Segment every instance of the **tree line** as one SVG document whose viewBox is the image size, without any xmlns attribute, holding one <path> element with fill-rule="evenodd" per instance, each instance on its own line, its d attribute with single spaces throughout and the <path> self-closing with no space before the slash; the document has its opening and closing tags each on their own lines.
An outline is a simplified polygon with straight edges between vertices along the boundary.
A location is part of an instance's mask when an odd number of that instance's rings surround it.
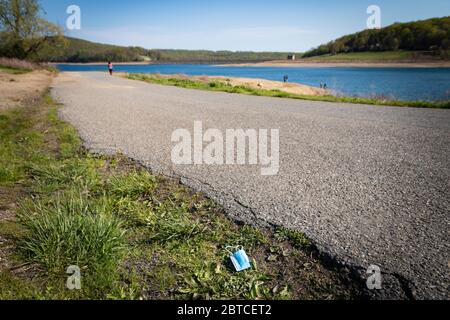
<svg viewBox="0 0 450 320">
<path fill-rule="evenodd" d="M 305 53 L 302 57 L 311 57 L 325 55 L 329 54 L 333 55 L 341 53 L 360 52 L 366 52 L 368 51 L 375 52 L 405 50 L 412 51 L 431 51 L 437 54 L 444 53 L 450 49 L 450 17 L 436 18 L 421 21 L 406 23 L 396 23 L 388 27 L 377 30 L 367 30 L 353 34 L 344 36 L 338 39 L 318 47 Z"/>
<path fill-rule="evenodd" d="M 31 60 L 36 58 L 38 52 L 49 48 L 56 44 L 63 43 L 63 31 L 56 25 L 45 20 L 40 17 L 41 8 L 37 0 L 0 0 L 0 56 L 14 58 Z"/>
<path fill-rule="evenodd" d="M 37 58 L 42 61 L 55 62 L 71 62 L 78 63 L 111 61 L 120 62 L 140 62 L 144 61 L 165 62 L 229 62 L 262 61 L 285 59 L 292 53 L 274 52 L 242 52 L 220 51 L 196 50 L 186 50 L 154 49 L 150 50 L 140 47 L 124 47 L 112 45 L 95 43 L 81 39 L 69 38 L 65 38 L 65 43 L 58 46 L 53 46 L 48 50 L 42 50 L 37 54 Z"/>
</svg>

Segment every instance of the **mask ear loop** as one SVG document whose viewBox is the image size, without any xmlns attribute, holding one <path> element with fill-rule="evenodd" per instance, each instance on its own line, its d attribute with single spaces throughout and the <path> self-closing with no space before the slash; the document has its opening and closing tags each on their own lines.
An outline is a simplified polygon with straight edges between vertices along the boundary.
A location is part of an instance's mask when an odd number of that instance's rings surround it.
<svg viewBox="0 0 450 320">
<path fill-rule="evenodd" d="M 225 246 L 225 250 L 232 256 L 236 252 L 240 250 L 235 250 L 239 248 L 239 246 L 228 246 L 226 248 Z M 232 251 L 233 250 L 234 250 L 236 251 Z"/>
</svg>

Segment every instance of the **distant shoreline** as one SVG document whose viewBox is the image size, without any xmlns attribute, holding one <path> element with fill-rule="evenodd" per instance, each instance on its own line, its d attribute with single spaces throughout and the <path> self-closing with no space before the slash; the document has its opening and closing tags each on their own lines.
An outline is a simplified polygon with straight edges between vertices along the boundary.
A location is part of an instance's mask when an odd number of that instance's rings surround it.
<svg viewBox="0 0 450 320">
<path fill-rule="evenodd" d="M 233 63 L 217 62 L 183 61 L 175 62 L 171 61 L 159 62 L 113 62 L 114 65 L 152 65 L 175 64 L 188 64 L 209 65 L 223 67 L 277 67 L 300 68 L 337 68 L 341 67 L 368 68 L 450 68 L 450 61 L 420 62 L 339 62 L 295 61 L 291 62 L 287 61 L 246 62 L 239 62 Z M 49 65 L 56 65 L 60 64 L 71 65 L 107 65 L 108 62 L 91 62 L 85 63 L 63 62 L 53 62 Z"/>
<path fill-rule="evenodd" d="M 57 65 L 61 64 L 68 65 L 106 65 L 109 63 L 107 62 L 89 62 L 85 63 L 75 62 L 51 62 L 50 65 Z M 114 65 L 152 65 L 156 63 L 148 62 L 116 62 L 112 61 Z"/>
<path fill-rule="evenodd" d="M 132 62 L 134 61 L 126 62 L 117 62 L 111 61 L 115 65 L 168 65 L 166 64 L 175 65 L 183 64 L 202 65 L 216 65 L 221 64 L 225 65 L 234 64 L 245 64 L 262 63 L 266 61 L 212 61 L 190 60 L 185 61 L 158 61 Z M 103 62 L 51 62 L 47 64 L 54 65 L 62 64 L 69 65 L 107 65 L 108 61 Z"/>
<path fill-rule="evenodd" d="M 349 67 L 372 68 L 450 68 L 450 61 L 428 62 L 317 62 L 313 61 L 309 62 L 302 62 L 272 61 L 267 61 L 269 62 L 234 64 L 216 64 L 216 66 L 232 67 L 230 66 L 239 67 L 278 67 L 301 68 L 328 68 Z"/>
</svg>

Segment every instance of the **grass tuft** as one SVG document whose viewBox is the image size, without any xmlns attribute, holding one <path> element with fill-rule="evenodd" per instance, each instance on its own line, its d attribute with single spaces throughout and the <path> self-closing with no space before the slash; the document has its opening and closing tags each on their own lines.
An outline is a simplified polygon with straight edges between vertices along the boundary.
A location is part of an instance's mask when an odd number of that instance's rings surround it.
<svg viewBox="0 0 450 320">
<path fill-rule="evenodd" d="M 303 233 L 298 231 L 286 229 L 287 228 L 278 228 L 275 233 L 275 236 L 277 240 L 282 241 L 290 241 L 296 248 L 301 249 L 306 249 L 310 248 L 312 244 L 309 238 Z"/>
<path fill-rule="evenodd" d="M 27 235 L 20 246 L 28 259 L 39 264 L 49 271 L 56 273 L 64 272 L 70 265 L 75 265 L 91 274 L 112 274 L 117 267 L 124 252 L 124 234 L 119 220 L 111 216 L 108 212 L 104 212 L 81 196 L 72 195 L 65 198 L 59 199 L 53 204 L 41 201 L 35 201 L 22 207 L 19 217 L 21 222 L 27 229 Z"/>
</svg>

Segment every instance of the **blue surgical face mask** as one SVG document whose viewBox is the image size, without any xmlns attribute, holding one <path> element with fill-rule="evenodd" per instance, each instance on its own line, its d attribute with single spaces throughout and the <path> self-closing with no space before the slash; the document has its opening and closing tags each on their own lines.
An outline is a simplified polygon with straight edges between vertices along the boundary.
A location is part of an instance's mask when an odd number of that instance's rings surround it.
<svg viewBox="0 0 450 320">
<path fill-rule="evenodd" d="M 240 272 L 251 268 L 251 266 L 249 258 L 245 251 L 241 246 L 239 251 L 239 248 L 236 248 L 237 251 L 235 253 L 231 254 L 230 258 L 237 272 Z"/>
</svg>

